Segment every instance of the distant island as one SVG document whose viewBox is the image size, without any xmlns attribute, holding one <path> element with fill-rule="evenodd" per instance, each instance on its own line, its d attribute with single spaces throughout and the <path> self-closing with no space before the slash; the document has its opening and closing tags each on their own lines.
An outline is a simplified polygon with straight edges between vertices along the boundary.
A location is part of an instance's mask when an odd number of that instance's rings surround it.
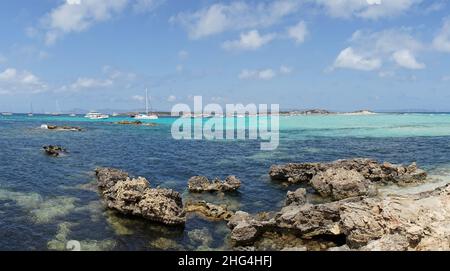
<svg viewBox="0 0 450 271">
<path fill-rule="evenodd" d="M 323 109 L 308 109 L 310 110 L 298 111 L 283 112 L 279 114 L 282 115 L 287 115 L 291 116 L 304 115 L 371 115 L 376 114 L 375 112 L 368 110 L 361 110 L 350 112 L 334 112 Z"/>
</svg>

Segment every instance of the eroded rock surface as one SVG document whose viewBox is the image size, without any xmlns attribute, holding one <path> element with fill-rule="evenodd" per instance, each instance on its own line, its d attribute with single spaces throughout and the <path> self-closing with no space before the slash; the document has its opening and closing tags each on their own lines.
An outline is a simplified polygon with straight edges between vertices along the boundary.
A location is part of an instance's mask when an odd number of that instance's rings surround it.
<svg viewBox="0 0 450 271">
<path fill-rule="evenodd" d="M 295 191 L 291 191 L 287 192 L 287 194 L 285 202 L 285 206 L 294 205 L 302 205 L 306 203 L 306 193 L 307 195 L 306 189 L 302 188 L 300 188 Z"/>
<path fill-rule="evenodd" d="M 320 172 L 313 177 L 310 182 L 312 187 L 323 197 L 330 197 L 336 200 L 359 196 L 373 196 L 377 193 L 374 185 L 360 173 L 353 169 L 349 170 L 341 168 L 330 168 L 323 172 Z"/>
<path fill-rule="evenodd" d="M 236 191 L 241 185 L 241 181 L 237 177 L 233 176 L 229 176 L 223 181 L 217 179 L 210 181 L 207 177 L 201 176 L 194 176 L 189 179 L 188 184 L 188 188 L 190 192 L 200 193 L 203 192 L 213 192 L 217 191 L 226 192 Z"/>
<path fill-rule="evenodd" d="M 289 231 L 304 239 L 321 238 L 325 237 L 345 240 L 345 245 L 350 249 L 373 250 L 450 250 L 450 184 L 432 191 L 411 195 L 392 195 L 384 197 L 357 197 L 321 204 L 288 205 L 275 215 L 275 219 L 257 220 L 247 214 L 239 216 L 230 220 L 229 226 L 232 230 L 232 239 L 243 241 L 247 245 L 251 245 L 265 231 Z"/>
<path fill-rule="evenodd" d="M 331 168 L 336 169 L 354 170 L 359 173 L 365 178 L 373 182 L 396 183 L 404 184 L 405 183 L 414 183 L 424 181 L 427 175 L 425 171 L 418 169 L 415 163 L 408 166 L 396 165 L 389 163 L 379 163 L 375 160 L 362 158 L 355 158 L 357 159 L 339 160 L 329 163 L 292 163 L 284 165 L 275 165 L 271 167 L 269 174 L 273 180 L 287 181 L 293 183 L 306 182 L 311 181 L 312 178 L 319 173 L 324 172 Z"/>
<path fill-rule="evenodd" d="M 181 197 L 179 193 L 170 189 L 159 189 L 151 188 L 149 183 L 146 179 L 141 177 L 137 178 L 130 178 L 127 173 L 117 169 L 107 168 L 97 168 L 96 173 L 98 181 L 98 186 L 101 192 L 107 207 L 128 215 L 133 215 L 142 217 L 149 220 L 162 223 L 168 225 L 181 225 L 185 224 L 186 219 Z"/>
<path fill-rule="evenodd" d="M 262 215 L 254 217 L 247 213 L 246 212 L 238 211 L 231 217 L 228 223 L 228 227 L 232 229 L 231 235 L 231 239 L 236 246 L 245 246 L 251 244 L 262 234 L 266 231 L 270 230 L 275 224 L 275 220 L 266 215 Z"/>
</svg>

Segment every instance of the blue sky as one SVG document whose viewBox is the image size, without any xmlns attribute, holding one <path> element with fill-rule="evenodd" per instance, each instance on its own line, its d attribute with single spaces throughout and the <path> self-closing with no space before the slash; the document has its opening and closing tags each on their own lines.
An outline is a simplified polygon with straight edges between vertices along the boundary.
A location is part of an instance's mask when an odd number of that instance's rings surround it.
<svg viewBox="0 0 450 271">
<path fill-rule="evenodd" d="M 153 105 L 156 109 L 169 110 L 176 103 L 192 103 L 192 95 L 202 95 L 206 103 L 278 103 L 282 109 L 305 108 L 324 108 L 343 111 L 365 108 L 376 110 L 419 109 L 450 111 L 450 1 L 446 0 L 328 0 L 229 1 L 121 0 L 48 0 L 34 1 L 22 0 L 8 1 L 0 1 L 0 111 L 27 112 L 32 102 L 36 112 L 55 111 L 55 101 L 66 111 L 74 108 L 93 109 L 129 109 L 142 108 L 145 87 L 149 88 Z"/>
</svg>

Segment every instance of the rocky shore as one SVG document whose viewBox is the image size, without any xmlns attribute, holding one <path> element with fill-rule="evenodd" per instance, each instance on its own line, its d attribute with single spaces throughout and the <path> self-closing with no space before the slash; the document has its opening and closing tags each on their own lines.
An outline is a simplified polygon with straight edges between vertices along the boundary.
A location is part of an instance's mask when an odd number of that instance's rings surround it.
<svg viewBox="0 0 450 271">
<path fill-rule="evenodd" d="M 307 189 L 300 188 L 287 192 L 284 205 L 279 211 L 251 214 L 241 211 L 229 211 L 227 206 L 209 203 L 203 200 L 197 201 L 188 200 L 184 205 L 179 193 L 169 189 L 150 188 L 149 182 L 144 178 L 130 178 L 128 174 L 117 169 L 101 168 L 96 170 L 98 185 L 105 203 L 107 207 L 125 214 L 138 216 L 168 225 L 183 225 L 186 221 L 186 213 L 194 213 L 199 214 L 211 221 L 226 221 L 230 231 L 230 244 L 237 250 L 362 250 L 450 250 L 450 184 L 432 191 L 415 194 L 382 196 L 377 193 L 377 187 L 381 185 L 415 185 L 426 181 L 427 173 L 413 164 L 406 166 L 387 163 L 380 163 L 374 160 L 358 158 L 324 163 L 306 163 L 279 165 L 272 166 L 268 175 L 274 180 L 290 183 L 303 183 L 310 186 L 324 199 L 323 203 L 309 203 Z M 242 182 L 232 175 L 224 181 L 216 180 L 211 182 L 206 177 L 196 176 L 189 179 L 187 190 L 193 193 L 218 191 L 223 192 L 237 190 Z"/>
<path fill-rule="evenodd" d="M 67 131 L 78 132 L 82 131 L 82 128 L 78 127 L 70 126 L 60 126 L 52 125 L 42 124 L 40 128 L 42 129 L 56 131 Z"/>
</svg>

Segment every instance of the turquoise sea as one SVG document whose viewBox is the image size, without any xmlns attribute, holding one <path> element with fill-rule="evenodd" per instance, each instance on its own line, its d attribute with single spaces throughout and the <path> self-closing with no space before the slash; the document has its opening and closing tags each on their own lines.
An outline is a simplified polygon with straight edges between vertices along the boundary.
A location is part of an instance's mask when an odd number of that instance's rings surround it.
<svg viewBox="0 0 450 271">
<path fill-rule="evenodd" d="M 104 209 L 95 188 L 93 170 L 98 166 L 107 166 L 120 168 L 135 176 L 144 176 L 150 180 L 151 185 L 172 188 L 182 193 L 184 199 L 202 199 L 216 203 L 226 203 L 234 210 L 242 210 L 254 213 L 262 211 L 276 211 L 282 206 L 286 192 L 297 188 L 271 181 L 267 174 L 272 164 L 292 162 L 325 161 L 357 157 L 367 157 L 395 163 L 407 163 L 416 162 L 430 173 L 430 181 L 421 188 L 410 188 L 411 192 L 449 182 L 450 168 L 450 114 L 443 113 L 435 114 L 422 113 L 400 114 L 359 115 L 336 115 L 280 117 L 280 145 L 275 151 L 261 151 L 259 140 L 173 140 L 171 133 L 171 125 L 175 118 L 161 118 L 153 122 L 160 124 L 155 127 L 120 125 L 112 123 L 125 118 L 115 118 L 99 121 L 93 121 L 78 117 L 37 115 L 30 117 L 24 115 L 0 116 L 0 250 L 53 250 L 64 249 L 68 240 L 80 240 L 83 249 L 102 250 L 133 250 L 180 249 L 186 250 L 229 249 L 228 230 L 224 222 L 211 222 L 196 216 L 190 216 L 185 228 L 170 228 L 138 219 L 125 217 Z M 242 179 L 243 185 L 238 193 L 227 195 L 204 194 L 192 195 L 186 191 L 188 178 L 195 175 L 204 175 L 211 178 L 235 175 Z M 42 151 L 42 145 L 63 145 L 70 151 L 67 155 L 57 158 L 47 157 Z M 85 130 L 81 132 L 59 132 L 40 129 L 41 124 L 80 126 Z M 397 187 L 385 187 L 386 193 L 397 191 Z M 318 198 L 311 192 L 308 199 L 313 203 Z"/>
</svg>

